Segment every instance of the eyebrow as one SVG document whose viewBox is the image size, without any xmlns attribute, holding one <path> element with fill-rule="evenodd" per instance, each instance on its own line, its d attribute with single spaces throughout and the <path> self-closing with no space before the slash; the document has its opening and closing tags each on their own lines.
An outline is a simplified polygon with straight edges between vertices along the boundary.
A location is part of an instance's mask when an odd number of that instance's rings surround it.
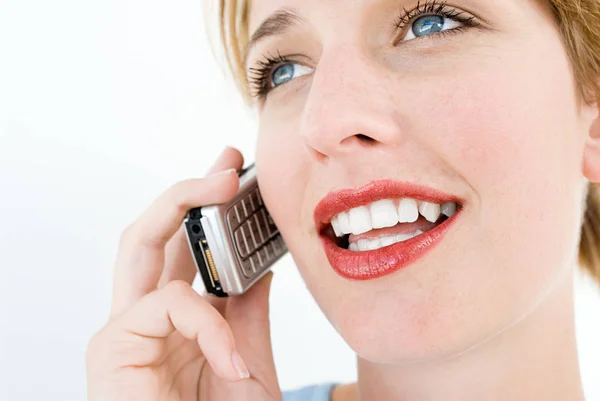
<svg viewBox="0 0 600 401">
<path fill-rule="evenodd" d="M 246 63 L 247 56 L 252 48 L 260 41 L 268 37 L 282 34 L 291 28 L 304 20 L 295 9 L 287 8 L 282 8 L 272 13 L 268 18 L 264 20 L 258 28 L 252 35 L 246 48 L 244 66 Z"/>
</svg>

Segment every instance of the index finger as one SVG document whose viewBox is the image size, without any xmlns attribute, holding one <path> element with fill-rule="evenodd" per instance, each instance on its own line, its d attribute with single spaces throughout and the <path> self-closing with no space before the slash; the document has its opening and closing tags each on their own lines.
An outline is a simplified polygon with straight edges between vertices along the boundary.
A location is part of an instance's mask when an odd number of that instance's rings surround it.
<svg viewBox="0 0 600 401">
<path fill-rule="evenodd" d="M 122 236 L 115 266 L 114 289 L 111 317 L 117 315 L 130 306 L 145 295 L 156 289 L 160 277 L 163 270 L 165 259 L 165 245 L 179 228 L 184 218 L 190 209 L 204 205 L 223 203 L 230 199 L 236 194 L 239 184 L 239 179 L 234 168 L 202 179 L 191 179 L 180 182 L 174 185 L 157 198 L 152 204 L 136 221 L 125 230 Z"/>
<path fill-rule="evenodd" d="M 182 280 L 192 284 L 197 272 L 196 266 L 189 248 L 186 231 L 182 224 L 178 230 L 167 243 L 165 247 L 165 265 L 157 286 L 159 288 L 174 280 Z M 227 169 L 234 168 L 239 171 L 242 167 L 244 162 L 242 154 L 236 148 L 227 147 L 222 153 L 207 173 L 208 176 Z"/>
</svg>

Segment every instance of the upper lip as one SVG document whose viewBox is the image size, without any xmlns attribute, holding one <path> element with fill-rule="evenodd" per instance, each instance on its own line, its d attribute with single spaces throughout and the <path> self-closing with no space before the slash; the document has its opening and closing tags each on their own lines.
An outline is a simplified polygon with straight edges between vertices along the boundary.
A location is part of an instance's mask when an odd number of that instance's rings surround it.
<svg viewBox="0 0 600 401">
<path fill-rule="evenodd" d="M 356 189 L 345 189 L 331 192 L 324 197 L 316 206 L 314 212 L 314 219 L 317 232 L 322 232 L 330 223 L 333 218 L 338 214 L 356 207 L 366 205 L 381 199 L 389 199 L 412 198 L 418 200 L 441 204 L 448 202 L 455 202 L 460 204 L 464 203 L 460 198 L 454 195 L 448 194 L 432 188 L 408 182 L 402 182 L 391 180 L 377 180 Z"/>
</svg>

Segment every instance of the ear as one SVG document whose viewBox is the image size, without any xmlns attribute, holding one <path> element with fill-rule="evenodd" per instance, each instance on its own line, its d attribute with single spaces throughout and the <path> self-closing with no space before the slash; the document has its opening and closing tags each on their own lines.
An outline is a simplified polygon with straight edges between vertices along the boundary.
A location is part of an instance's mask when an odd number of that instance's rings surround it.
<svg viewBox="0 0 600 401">
<path fill-rule="evenodd" d="M 585 126 L 587 130 L 587 135 L 585 139 L 583 159 L 583 174 L 589 181 L 595 183 L 600 182 L 600 105 L 598 102 L 591 105 L 582 106 L 587 109 L 585 112 Z"/>
</svg>

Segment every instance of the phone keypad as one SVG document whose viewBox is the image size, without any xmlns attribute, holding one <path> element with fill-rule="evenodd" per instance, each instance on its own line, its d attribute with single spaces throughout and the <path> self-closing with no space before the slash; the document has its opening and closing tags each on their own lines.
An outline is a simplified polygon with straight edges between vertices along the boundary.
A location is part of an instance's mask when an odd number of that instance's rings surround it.
<svg viewBox="0 0 600 401">
<path fill-rule="evenodd" d="M 272 218 L 267 212 L 260 195 L 259 190 L 255 189 L 229 209 L 227 213 L 227 219 L 233 233 L 237 251 L 242 261 L 242 272 L 248 278 L 259 272 L 274 259 L 275 259 L 288 250 Z"/>
<path fill-rule="evenodd" d="M 227 217 L 228 221 L 232 230 L 236 230 L 246 219 L 254 214 L 258 210 L 265 207 L 264 206 L 258 189 L 255 189 L 247 196 L 239 201 L 228 210 Z"/>
</svg>

